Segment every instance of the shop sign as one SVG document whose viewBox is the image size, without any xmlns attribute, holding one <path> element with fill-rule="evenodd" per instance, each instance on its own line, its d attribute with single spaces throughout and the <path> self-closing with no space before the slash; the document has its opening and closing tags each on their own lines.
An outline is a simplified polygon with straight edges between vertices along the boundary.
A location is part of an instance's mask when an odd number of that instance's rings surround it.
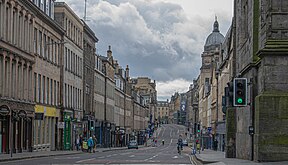
<svg viewBox="0 0 288 165">
<path fill-rule="evenodd" d="M 64 126 L 64 122 L 58 122 L 58 126 L 57 124 L 58 128 L 62 128 L 63 130 Z"/>
<path fill-rule="evenodd" d="M 10 111 L 8 106 L 7 105 L 4 105 L 0 106 L 0 115 L 4 116 L 8 115 Z"/>
<path fill-rule="evenodd" d="M 43 120 L 44 116 L 44 113 L 35 113 L 34 121 L 35 120 Z"/>
<path fill-rule="evenodd" d="M 52 107 L 48 107 L 39 105 L 35 105 L 35 113 L 42 113 L 46 116 L 53 117 L 57 117 L 56 112 L 56 108 Z"/>
<path fill-rule="evenodd" d="M 21 109 L 18 113 L 18 116 L 21 118 L 26 118 L 27 116 L 27 115 L 26 111 L 22 110 Z"/>
</svg>

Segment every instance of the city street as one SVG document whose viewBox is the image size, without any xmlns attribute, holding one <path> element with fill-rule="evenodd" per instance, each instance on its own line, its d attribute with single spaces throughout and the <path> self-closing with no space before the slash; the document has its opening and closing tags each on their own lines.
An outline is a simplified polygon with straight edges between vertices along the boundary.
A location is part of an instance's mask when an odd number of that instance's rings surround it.
<svg viewBox="0 0 288 165">
<path fill-rule="evenodd" d="M 168 125 L 163 125 L 156 131 L 155 135 L 157 138 L 158 144 L 154 147 L 150 146 L 146 147 L 139 147 L 139 149 L 133 149 L 117 151 L 117 150 L 105 152 L 87 153 L 71 155 L 61 156 L 54 156 L 48 157 L 36 158 L 5 162 L 0 163 L 0 164 L 15 165 L 29 165 L 60 164 L 196 164 L 195 158 L 190 155 L 188 150 L 185 152 L 185 148 L 180 156 L 177 152 L 177 140 L 180 134 L 185 138 L 185 127 L 183 126 L 171 124 L 166 124 Z M 165 141 L 164 147 L 160 142 L 164 139 Z M 199 164 L 199 162 L 196 163 Z"/>
</svg>

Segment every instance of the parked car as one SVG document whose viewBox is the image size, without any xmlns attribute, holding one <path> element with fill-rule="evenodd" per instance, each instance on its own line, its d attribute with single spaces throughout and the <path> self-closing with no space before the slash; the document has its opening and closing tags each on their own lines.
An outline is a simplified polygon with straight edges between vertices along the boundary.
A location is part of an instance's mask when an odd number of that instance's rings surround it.
<svg viewBox="0 0 288 165">
<path fill-rule="evenodd" d="M 138 144 L 136 140 L 130 140 L 128 144 L 128 149 L 132 149 L 133 148 L 138 149 Z"/>
<path fill-rule="evenodd" d="M 186 139 L 184 139 L 182 143 L 184 147 L 185 146 L 188 146 L 188 143 Z"/>
</svg>

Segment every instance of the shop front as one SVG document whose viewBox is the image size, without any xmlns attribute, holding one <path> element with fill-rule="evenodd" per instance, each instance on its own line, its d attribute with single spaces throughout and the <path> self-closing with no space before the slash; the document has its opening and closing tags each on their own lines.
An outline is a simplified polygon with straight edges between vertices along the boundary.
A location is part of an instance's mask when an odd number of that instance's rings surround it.
<svg viewBox="0 0 288 165">
<path fill-rule="evenodd" d="M 72 142 L 72 130 L 71 132 L 72 123 L 73 111 L 64 111 L 64 131 L 63 129 L 64 133 L 64 150 L 71 150 L 72 148 L 73 143 Z"/>
<path fill-rule="evenodd" d="M 33 119 L 33 105 L 27 104 L 23 104 L 21 107 L 21 104 L 13 102 L 7 101 L 1 101 L 0 104 L 0 154 L 6 153 L 7 154 L 11 153 L 11 155 L 13 154 L 9 151 L 13 151 L 13 153 L 18 153 L 26 151 L 32 151 L 32 126 L 31 122 Z"/>
<path fill-rule="evenodd" d="M 33 146 L 34 151 L 45 151 L 56 150 L 57 140 L 58 136 L 57 133 L 57 129 L 58 119 L 60 115 L 60 110 L 55 108 L 56 107 L 51 107 L 40 105 L 35 105 L 35 119 L 33 123 L 34 125 L 34 133 L 33 137 L 34 141 L 34 148 Z"/>
</svg>

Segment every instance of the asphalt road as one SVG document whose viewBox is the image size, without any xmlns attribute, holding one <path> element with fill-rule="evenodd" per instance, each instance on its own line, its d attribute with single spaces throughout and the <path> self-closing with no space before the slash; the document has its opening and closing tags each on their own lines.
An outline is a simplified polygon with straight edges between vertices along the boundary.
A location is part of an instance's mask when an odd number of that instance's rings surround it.
<svg viewBox="0 0 288 165">
<path fill-rule="evenodd" d="M 145 147 L 137 149 L 133 149 L 117 151 L 100 152 L 92 153 L 86 153 L 73 155 L 46 157 L 29 159 L 6 162 L 0 163 L 0 164 L 11 165 L 30 165 L 67 164 L 189 164 L 193 164 L 193 158 L 188 153 L 182 153 L 180 156 L 177 152 L 177 140 L 180 134 L 185 135 L 185 127 L 183 126 L 171 124 L 167 124 L 161 126 L 156 133 L 158 142 L 157 146 L 153 147 Z M 161 143 L 162 139 L 164 139 L 166 144 L 162 145 Z"/>
</svg>

